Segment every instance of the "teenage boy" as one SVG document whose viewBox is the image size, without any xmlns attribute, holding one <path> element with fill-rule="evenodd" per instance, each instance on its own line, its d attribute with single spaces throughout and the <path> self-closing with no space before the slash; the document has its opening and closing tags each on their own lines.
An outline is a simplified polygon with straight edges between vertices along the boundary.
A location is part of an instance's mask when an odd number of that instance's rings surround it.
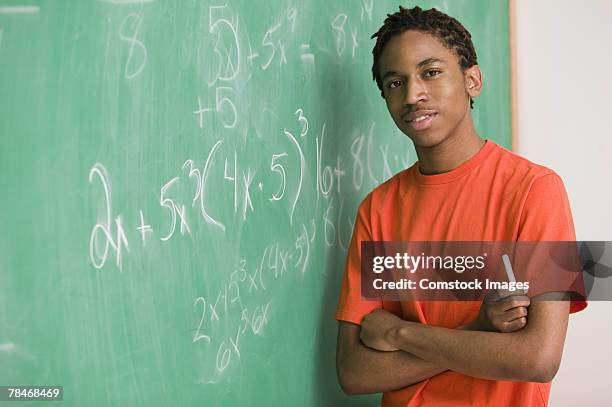
<svg viewBox="0 0 612 407">
<path fill-rule="evenodd" d="M 484 140 L 475 132 L 470 109 L 484 84 L 470 35 L 458 21 L 436 10 L 407 9 L 400 7 L 400 11 L 388 17 L 377 34 L 372 72 L 394 122 L 413 142 L 419 160 L 413 166 L 397 174 L 371 192 L 359 206 L 335 317 L 340 321 L 337 351 L 337 372 L 343 390 L 350 394 L 383 392 L 382 406 L 546 406 L 551 384 L 560 364 L 569 315 L 586 307 L 585 301 L 535 301 L 523 296 L 506 298 L 498 301 L 369 301 L 361 298 L 360 259 L 362 241 L 558 241 L 575 240 L 572 216 L 562 180 L 554 172 L 511 153 L 490 140 Z"/>
</svg>

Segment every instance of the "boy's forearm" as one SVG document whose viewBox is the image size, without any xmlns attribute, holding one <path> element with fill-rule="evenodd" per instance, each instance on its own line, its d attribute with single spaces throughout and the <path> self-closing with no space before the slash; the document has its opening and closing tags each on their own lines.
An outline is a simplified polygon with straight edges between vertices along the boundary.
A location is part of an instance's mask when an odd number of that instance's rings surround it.
<svg viewBox="0 0 612 407">
<path fill-rule="evenodd" d="M 340 370 L 341 382 L 345 391 L 351 394 L 364 394 L 396 390 L 412 385 L 446 371 L 448 368 L 436 363 L 432 363 L 406 351 L 383 352 L 371 349 L 360 342 L 352 347 L 350 354 L 345 357 L 341 356 L 344 360 L 340 364 Z M 455 328 L 463 330 L 473 329 L 472 324 Z"/>
<path fill-rule="evenodd" d="M 406 387 L 448 370 L 404 351 L 383 352 L 371 349 L 360 343 L 354 347 L 349 357 L 340 366 L 341 385 L 347 394 L 365 394 L 396 390 Z"/>
<path fill-rule="evenodd" d="M 529 338 L 529 330 L 523 330 L 511 333 L 504 333 L 456 330 L 420 324 L 406 321 L 402 326 L 389 332 L 389 341 L 398 348 L 430 362 L 464 374 L 485 379 L 496 380 L 536 381 L 545 382 L 550 381 L 556 372 L 556 368 L 549 363 L 547 359 L 549 355 L 542 349 L 533 346 L 533 338 Z"/>
</svg>

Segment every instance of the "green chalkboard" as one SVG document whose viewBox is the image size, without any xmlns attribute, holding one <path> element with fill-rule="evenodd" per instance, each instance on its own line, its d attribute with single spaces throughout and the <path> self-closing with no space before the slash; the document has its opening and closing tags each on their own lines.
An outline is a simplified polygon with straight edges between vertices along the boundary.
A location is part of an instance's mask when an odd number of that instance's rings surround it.
<svg viewBox="0 0 612 407">
<path fill-rule="evenodd" d="M 332 317 L 357 204 L 374 187 L 416 160 L 411 142 L 394 127 L 370 74 L 372 35 L 398 4 L 391 1 L 210 1 L 180 0 L 0 1 L 0 184 L 2 195 L 0 250 L 0 385 L 63 385 L 65 406 L 238 406 L 301 406 L 376 405 L 377 397 L 347 398 L 337 384 L 334 361 L 337 324 Z M 403 1 L 404 6 L 436 7 L 458 18 L 473 34 L 486 86 L 472 113 L 480 135 L 510 147 L 510 80 L 507 0 Z"/>
</svg>

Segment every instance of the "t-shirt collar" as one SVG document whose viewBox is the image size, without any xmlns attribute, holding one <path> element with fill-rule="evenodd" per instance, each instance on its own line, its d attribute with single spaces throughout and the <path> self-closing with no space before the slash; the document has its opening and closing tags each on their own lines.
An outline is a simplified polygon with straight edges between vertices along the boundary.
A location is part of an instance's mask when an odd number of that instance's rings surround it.
<svg viewBox="0 0 612 407">
<path fill-rule="evenodd" d="M 497 144 L 490 140 L 485 140 L 485 144 L 476 154 L 460 165 L 452 170 L 444 173 L 429 175 L 425 175 L 420 172 L 418 160 L 413 166 L 411 172 L 415 181 L 419 184 L 429 185 L 449 183 L 461 177 L 480 164 L 497 148 Z"/>
</svg>

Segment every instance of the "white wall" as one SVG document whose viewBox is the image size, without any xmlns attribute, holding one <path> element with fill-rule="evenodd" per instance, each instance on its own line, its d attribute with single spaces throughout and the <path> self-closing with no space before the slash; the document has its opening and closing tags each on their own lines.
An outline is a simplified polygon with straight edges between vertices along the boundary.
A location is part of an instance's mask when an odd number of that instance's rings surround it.
<svg viewBox="0 0 612 407">
<path fill-rule="evenodd" d="M 612 0 L 515 0 L 515 10 L 517 79 L 518 153 L 531 160 L 554 169 L 564 179 L 572 208 L 578 240 L 612 240 L 612 44 Z M 578 406 L 600 407 L 612 405 L 612 381 L 609 369 L 612 365 L 612 302 L 592 302 L 585 311 L 571 316 L 561 368 L 554 381 L 549 405 L 553 407 Z"/>
</svg>

